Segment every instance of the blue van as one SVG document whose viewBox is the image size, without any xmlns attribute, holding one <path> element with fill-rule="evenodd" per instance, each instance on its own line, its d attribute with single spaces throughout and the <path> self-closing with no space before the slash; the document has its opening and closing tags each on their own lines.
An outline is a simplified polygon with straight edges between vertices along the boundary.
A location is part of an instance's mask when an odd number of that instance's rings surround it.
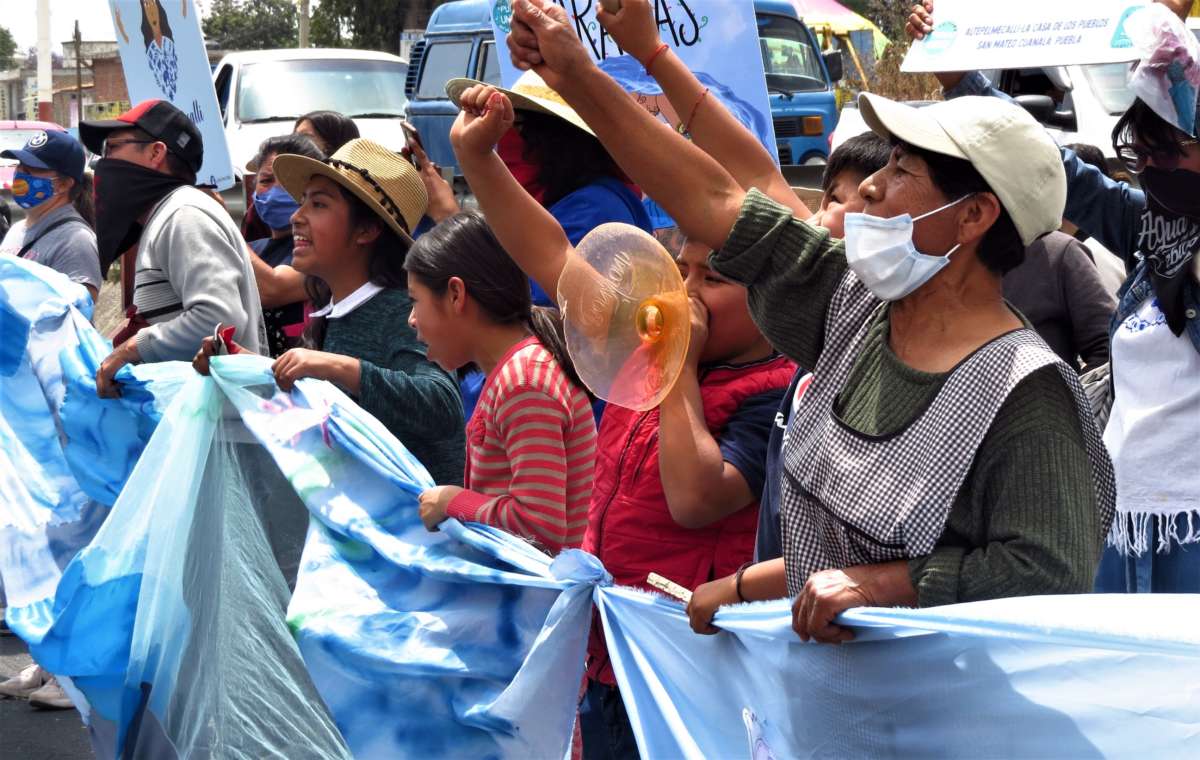
<svg viewBox="0 0 1200 760">
<path fill-rule="evenodd" d="M 843 69 L 840 51 L 822 53 L 814 33 L 801 21 L 793 5 L 786 0 L 755 0 L 760 40 L 781 165 L 823 163 L 829 154 L 829 139 L 839 118 L 834 89 Z M 449 141 L 449 132 L 458 111 L 445 95 L 444 85 L 450 78 L 465 77 L 500 85 L 499 55 L 508 53 L 497 49 L 491 26 L 491 0 L 456 0 L 435 8 L 423 37 L 411 49 L 405 88 L 408 119 L 418 130 L 426 150 L 434 162 L 446 167 L 458 167 Z"/>
<path fill-rule="evenodd" d="M 830 138 L 837 123 L 839 111 L 836 101 L 836 83 L 843 77 L 843 63 L 840 51 L 833 50 L 822 54 L 816 36 L 800 19 L 793 4 L 787 0 L 754 0 L 759 36 L 780 165 L 824 164 L 830 151 Z"/>
</svg>

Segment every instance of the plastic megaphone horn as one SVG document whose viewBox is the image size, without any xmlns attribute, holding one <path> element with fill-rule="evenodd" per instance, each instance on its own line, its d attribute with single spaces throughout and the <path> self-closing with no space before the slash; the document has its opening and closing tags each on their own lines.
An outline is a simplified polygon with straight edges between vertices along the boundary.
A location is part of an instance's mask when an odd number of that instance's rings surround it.
<svg viewBox="0 0 1200 760">
<path fill-rule="evenodd" d="M 595 395 L 615 405 L 641 412 L 656 407 L 670 391 L 682 371 L 690 337 L 689 306 L 687 293 L 675 261 L 655 238 L 640 229 L 627 224 L 611 223 L 594 228 L 576 247 L 577 256 L 570 257 L 559 278 L 558 303 L 564 318 L 564 330 L 568 351 L 581 379 Z"/>
</svg>

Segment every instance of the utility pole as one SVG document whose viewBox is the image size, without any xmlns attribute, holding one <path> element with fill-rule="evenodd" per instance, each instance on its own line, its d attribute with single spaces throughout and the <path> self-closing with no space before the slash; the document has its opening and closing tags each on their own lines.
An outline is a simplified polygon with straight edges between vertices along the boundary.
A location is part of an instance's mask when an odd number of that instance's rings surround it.
<svg viewBox="0 0 1200 760">
<path fill-rule="evenodd" d="M 309 23 L 310 19 L 309 12 L 310 0 L 299 0 L 299 34 L 298 47 L 303 48 L 309 47 Z"/>
<path fill-rule="evenodd" d="M 81 123 L 84 119 L 83 104 L 83 92 L 81 68 L 81 36 L 78 19 L 75 20 L 74 39 L 75 57 L 76 67 L 76 82 L 77 122 Z"/>
<path fill-rule="evenodd" d="M 38 0 L 37 13 L 38 36 L 37 57 L 37 119 L 43 121 L 53 121 L 52 55 L 50 45 L 50 0 Z"/>
</svg>

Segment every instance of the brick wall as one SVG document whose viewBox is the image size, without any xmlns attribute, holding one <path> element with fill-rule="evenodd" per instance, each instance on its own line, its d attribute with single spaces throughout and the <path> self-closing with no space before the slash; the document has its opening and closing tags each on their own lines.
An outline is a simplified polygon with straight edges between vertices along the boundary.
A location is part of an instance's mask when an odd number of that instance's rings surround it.
<svg viewBox="0 0 1200 760">
<path fill-rule="evenodd" d="M 129 98 L 120 58 L 115 56 L 111 57 L 93 59 L 92 66 L 95 89 L 93 96 L 93 102 L 129 101 Z"/>
</svg>

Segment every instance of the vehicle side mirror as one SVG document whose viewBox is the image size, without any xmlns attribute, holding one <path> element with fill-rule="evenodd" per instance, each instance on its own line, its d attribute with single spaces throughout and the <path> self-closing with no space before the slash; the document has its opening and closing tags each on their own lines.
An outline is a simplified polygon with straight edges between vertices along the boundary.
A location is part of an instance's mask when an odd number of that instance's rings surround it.
<svg viewBox="0 0 1200 760">
<path fill-rule="evenodd" d="M 1051 97 L 1044 95 L 1020 95 L 1015 97 L 1015 102 L 1041 123 L 1048 124 L 1053 120 L 1055 112 L 1055 105 Z"/>
<path fill-rule="evenodd" d="M 830 77 L 831 81 L 835 83 L 841 80 L 844 75 L 844 64 L 841 50 L 827 50 L 821 54 L 823 58 Z"/>
<path fill-rule="evenodd" d="M 1015 98 L 1016 103 L 1023 108 L 1042 124 L 1063 129 L 1072 129 L 1075 123 L 1075 115 L 1073 110 L 1057 111 L 1056 106 L 1052 98 L 1046 95 L 1020 95 Z"/>
</svg>

